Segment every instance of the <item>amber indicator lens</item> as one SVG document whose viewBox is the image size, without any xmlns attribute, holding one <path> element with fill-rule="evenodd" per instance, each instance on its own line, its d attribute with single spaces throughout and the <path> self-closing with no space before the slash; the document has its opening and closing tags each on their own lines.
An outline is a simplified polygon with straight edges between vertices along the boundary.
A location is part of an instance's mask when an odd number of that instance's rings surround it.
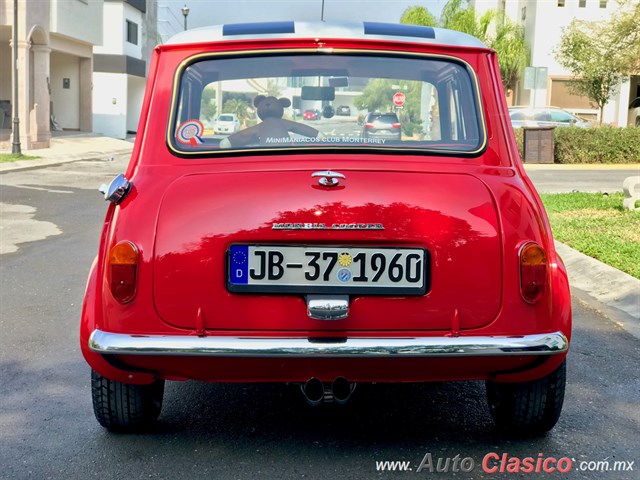
<svg viewBox="0 0 640 480">
<path fill-rule="evenodd" d="M 528 243 L 520 250 L 520 272 L 521 286 L 520 284 L 521 295 L 524 301 L 532 304 L 538 302 L 544 294 L 547 282 L 547 259 L 546 254 L 543 248 L 537 244 L 533 243 Z"/>
<path fill-rule="evenodd" d="M 128 241 L 122 241 L 117 244 L 111 249 L 109 263 L 109 283 L 112 294 L 117 301 L 123 304 L 131 302 L 135 298 L 136 292 L 136 282 L 138 259 L 138 250 L 134 244 Z"/>
</svg>

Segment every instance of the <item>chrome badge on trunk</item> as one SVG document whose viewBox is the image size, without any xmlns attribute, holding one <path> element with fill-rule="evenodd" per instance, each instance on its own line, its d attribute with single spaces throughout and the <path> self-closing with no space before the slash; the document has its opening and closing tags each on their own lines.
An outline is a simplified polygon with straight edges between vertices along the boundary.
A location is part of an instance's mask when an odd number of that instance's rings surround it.
<svg viewBox="0 0 640 480">
<path fill-rule="evenodd" d="M 273 230 L 384 230 L 383 224 L 379 223 L 336 223 L 328 225 L 324 223 L 275 223 L 271 226 Z"/>
</svg>

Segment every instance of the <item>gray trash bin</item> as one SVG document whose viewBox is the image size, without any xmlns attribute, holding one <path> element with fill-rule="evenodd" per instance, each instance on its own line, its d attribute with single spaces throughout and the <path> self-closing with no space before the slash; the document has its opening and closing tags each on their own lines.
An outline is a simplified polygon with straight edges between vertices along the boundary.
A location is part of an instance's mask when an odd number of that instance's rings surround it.
<svg viewBox="0 0 640 480">
<path fill-rule="evenodd" d="M 554 163 L 554 133 L 555 127 L 524 127 L 523 138 L 523 144 L 524 156 L 523 161 L 526 163 Z"/>
</svg>

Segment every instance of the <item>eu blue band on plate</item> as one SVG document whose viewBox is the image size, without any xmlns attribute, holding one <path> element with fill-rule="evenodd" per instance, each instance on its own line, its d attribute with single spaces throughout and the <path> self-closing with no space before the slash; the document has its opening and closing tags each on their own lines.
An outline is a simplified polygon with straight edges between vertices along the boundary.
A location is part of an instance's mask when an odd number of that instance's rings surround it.
<svg viewBox="0 0 640 480">
<path fill-rule="evenodd" d="M 231 283 L 236 284 L 248 284 L 248 268 L 249 264 L 248 257 L 248 246 L 235 245 L 230 247 L 229 258 L 229 278 Z"/>
</svg>

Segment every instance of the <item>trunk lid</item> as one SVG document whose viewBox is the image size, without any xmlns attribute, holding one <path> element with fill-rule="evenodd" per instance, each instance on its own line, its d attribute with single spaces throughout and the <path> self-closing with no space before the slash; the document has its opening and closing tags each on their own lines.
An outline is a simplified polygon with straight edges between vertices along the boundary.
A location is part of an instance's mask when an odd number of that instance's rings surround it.
<svg viewBox="0 0 640 480">
<path fill-rule="evenodd" d="M 473 175 L 395 171 L 343 170 L 338 170 L 347 177 L 334 187 L 321 187 L 311 170 L 258 171 L 192 174 L 178 178 L 166 191 L 159 211 L 154 258 L 154 299 L 157 311 L 166 323 L 181 328 L 237 331 L 290 332 L 339 331 L 364 332 L 442 330 L 479 328 L 493 320 L 501 307 L 501 243 L 495 205 L 487 187 Z M 229 254 L 239 246 L 294 246 L 316 249 L 322 246 L 340 253 L 348 247 L 354 256 L 360 248 L 408 248 L 426 251 L 426 294 L 378 291 L 351 295 L 349 317 L 335 322 L 308 318 L 304 293 L 230 292 L 228 285 Z"/>
</svg>

